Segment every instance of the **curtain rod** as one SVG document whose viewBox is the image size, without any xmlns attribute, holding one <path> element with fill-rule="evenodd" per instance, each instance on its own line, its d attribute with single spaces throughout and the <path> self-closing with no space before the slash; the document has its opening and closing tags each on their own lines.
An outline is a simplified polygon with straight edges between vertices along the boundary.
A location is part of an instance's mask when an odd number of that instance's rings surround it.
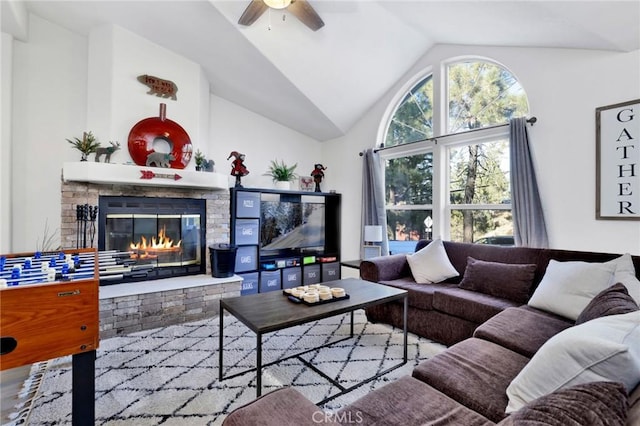
<svg viewBox="0 0 640 426">
<path fill-rule="evenodd" d="M 460 135 L 462 133 L 469 133 L 484 130 L 498 128 L 502 127 L 509 126 L 509 123 L 503 124 L 474 129 L 459 133 L 454 133 L 446 134 L 435 137 L 428 138 L 408 143 L 402 145 L 405 146 L 410 145 L 416 143 L 420 143 L 428 141 L 434 141 L 438 139 L 456 135 Z M 534 116 L 527 119 L 526 122 L 533 126 L 537 121 L 537 117 Z M 395 145 L 388 147 L 382 147 L 374 149 L 374 153 L 390 148 L 394 148 L 399 145 Z M 364 151 L 359 152 L 359 156 L 364 156 Z"/>
</svg>

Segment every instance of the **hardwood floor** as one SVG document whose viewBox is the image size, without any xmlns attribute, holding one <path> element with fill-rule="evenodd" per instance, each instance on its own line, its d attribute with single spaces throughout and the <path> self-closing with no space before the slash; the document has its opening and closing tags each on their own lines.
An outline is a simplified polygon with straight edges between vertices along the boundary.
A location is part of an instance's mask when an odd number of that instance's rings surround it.
<svg viewBox="0 0 640 426">
<path fill-rule="evenodd" d="M 18 396 L 23 387 L 23 383 L 30 373 L 31 365 L 24 366 L 6 370 L 0 372 L 0 389 L 1 411 L 0 424 L 5 424 L 9 422 L 9 415 L 14 411 L 14 407 L 18 401 Z"/>
</svg>

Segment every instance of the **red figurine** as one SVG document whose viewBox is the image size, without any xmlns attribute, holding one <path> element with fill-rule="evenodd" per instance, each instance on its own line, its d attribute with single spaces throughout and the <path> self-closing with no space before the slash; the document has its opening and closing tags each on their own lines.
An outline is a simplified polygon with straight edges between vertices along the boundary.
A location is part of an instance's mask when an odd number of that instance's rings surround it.
<svg viewBox="0 0 640 426">
<path fill-rule="evenodd" d="M 323 171 L 327 169 L 327 168 L 323 166 L 324 165 L 318 163 L 314 165 L 314 169 L 311 173 L 312 178 L 313 177 L 315 184 L 315 192 L 321 192 L 320 185 L 321 182 L 324 176 L 324 175 Z"/>
<path fill-rule="evenodd" d="M 232 157 L 236 158 L 232 161 L 231 175 L 236 177 L 235 187 L 242 187 L 241 182 L 241 177 L 249 174 L 249 172 L 243 163 L 244 163 L 245 155 L 240 153 L 236 151 L 232 151 L 227 159 L 227 160 Z"/>
</svg>

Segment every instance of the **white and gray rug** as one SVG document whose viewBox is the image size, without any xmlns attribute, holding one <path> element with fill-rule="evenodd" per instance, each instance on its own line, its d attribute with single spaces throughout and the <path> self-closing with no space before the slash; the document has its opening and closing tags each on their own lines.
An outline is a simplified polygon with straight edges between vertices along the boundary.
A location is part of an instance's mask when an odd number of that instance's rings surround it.
<svg viewBox="0 0 640 426">
<path fill-rule="evenodd" d="M 255 372 L 218 382 L 218 317 L 210 319 L 141 332 L 101 341 L 96 360 L 96 425 L 175 425 L 186 426 L 219 425 L 230 411 L 256 398 Z M 355 338 L 303 355 L 306 359 L 346 388 L 399 362 L 402 357 L 402 332 L 387 325 L 367 323 L 363 310 L 355 313 Z M 28 425 L 71 425 L 71 356 L 50 361 L 28 419 Z M 349 335 L 350 317 L 346 314 L 263 336 L 263 364 Z M 263 372 L 263 393 L 290 384 L 315 403 L 340 390 L 297 359 L 293 358 L 266 368 Z M 444 350 L 444 346 L 409 334 L 409 361 L 406 365 L 325 404 L 322 409 L 334 411 L 380 386 L 410 372 L 416 364 Z M 224 364 L 226 376 L 255 366 L 255 334 L 231 316 L 225 316 Z"/>
</svg>

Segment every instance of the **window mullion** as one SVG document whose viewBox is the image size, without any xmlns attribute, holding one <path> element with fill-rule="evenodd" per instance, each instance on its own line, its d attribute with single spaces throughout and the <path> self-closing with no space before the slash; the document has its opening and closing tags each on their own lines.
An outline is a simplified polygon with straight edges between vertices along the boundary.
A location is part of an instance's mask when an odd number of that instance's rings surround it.
<svg viewBox="0 0 640 426">
<path fill-rule="evenodd" d="M 446 240 L 449 236 L 449 224 L 448 215 L 445 210 L 447 204 L 448 194 L 448 169 L 447 151 L 445 147 L 441 145 L 436 145 L 433 154 L 433 220 L 433 239 L 440 238 Z"/>
</svg>

